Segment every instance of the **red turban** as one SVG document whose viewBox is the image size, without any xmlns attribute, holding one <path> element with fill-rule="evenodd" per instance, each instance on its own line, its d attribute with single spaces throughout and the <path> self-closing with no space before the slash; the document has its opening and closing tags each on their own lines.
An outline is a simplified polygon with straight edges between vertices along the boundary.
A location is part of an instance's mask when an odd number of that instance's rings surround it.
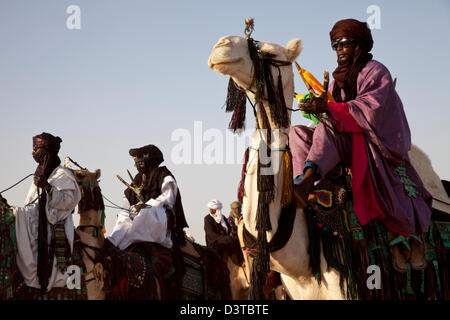
<svg viewBox="0 0 450 320">
<path fill-rule="evenodd" d="M 34 136 L 33 139 L 33 146 L 44 148 L 48 150 L 48 151 L 56 154 L 59 152 L 60 148 L 60 144 L 62 141 L 60 137 L 52 136 L 54 135 L 44 132 L 42 134 Z"/>
<path fill-rule="evenodd" d="M 366 22 L 361 22 L 357 20 L 353 19 L 346 19 L 344 20 L 338 21 L 330 32 L 330 40 L 333 41 L 337 39 L 345 37 L 350 38 L 356 41 L 360 45 L 361 49 L 367 52 L 370 52 L 373 46 L 373 40 L 370 29 L 368 27 Z"/>
</svg>

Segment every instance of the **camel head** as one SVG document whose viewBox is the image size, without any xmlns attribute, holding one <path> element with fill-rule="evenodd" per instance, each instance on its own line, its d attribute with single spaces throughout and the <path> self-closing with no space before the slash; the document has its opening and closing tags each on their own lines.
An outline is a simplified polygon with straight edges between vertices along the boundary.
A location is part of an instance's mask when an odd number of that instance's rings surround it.
<svg viewBox="0 0 450 320">
<path fill-rule="evenodd" d="M 246 38 L 235 36 L 224 36 L 215 45 L 209 58 L 208 64 L 211 69 L 222 74 L 231 76 L 236 83 L 243 88 L 255 90 L 251 88 L 253 77 L 253 64 L 250 55 Z M 299 55 L 302 49 L 301 44 L 301 39 L 294 39 L 289 41 L 285 47 L 277 44 L 265 42 L 257 42 L 261 52 L 272 55 L 274 59 L 292 63 Z M 290 84 L 293 97 L 293 77 L 292 66 L 280 67 L 284 90 Z M 278 75 L 274 68 L 271 69 L 275 79 Z M 286 96 L 289 94 L 286 90 Z"/>
<path fill-rule="evenodd" d="M 93 172 L 88 171 L 88 170 L 83 169 L 81 170 L 72 170 L 73 172 L 78 185 L 83 186 L 81 185 L 86 185 L 97 182 L 101 175 L 101 170 L 97 169 Z"/>
<path fill-rule="evenodd" d="M 104 203 L 98 181 L 101 175 L 101 170 L 97 169 L 93 173 L 85 169 L 80 170 L 72 170 L 73 173 L 81 192 L 81 199 L 78 205 L 78 210 L 80 214 L 80 225 L 84 224 L 100 226 L 101 213 L 104 209 Z"/>
</svg>

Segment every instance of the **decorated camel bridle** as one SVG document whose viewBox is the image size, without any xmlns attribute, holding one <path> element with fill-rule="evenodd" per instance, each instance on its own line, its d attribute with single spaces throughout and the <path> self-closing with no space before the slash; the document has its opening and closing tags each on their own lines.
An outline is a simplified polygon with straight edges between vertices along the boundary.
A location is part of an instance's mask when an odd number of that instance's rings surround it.
<svg viewBox="0 0 450 320">
<path fill-rule="evenodd" d="M 280 67 L 291 67 L 291 62 L 274 59 L 273 55 L 261 51 L 258 44 L 251 36 L 254 30 L 254 19 L 246 19 L 244 32 L 248 45 L 250 57 L 253 63 L 253 79 L 248 89 L 242 89 L 230 76 L 226 106 L 226 112 L 234 112 L 228 128 L 236 132 L 244 127 L 245 117 L 245 106 L 247 99 L 252 106 L 259 134 L 262 134 L 260 129 L 267 129 L 267 136 L 265 142 L 261 136 L 258 152 L 257 186 L 258 196 L 258 202 L 256 214 L 256 229 L 257 233 L 256 246 L 256 254 L 252 268 L 249 295 L 251 299 L 265 299 L 262 289 L 266 275 L 269 271 L 270 253 L 284 247 L 290 237 L 295 217 L 296 207 L 293 189 L 292 168 L 292 156 L 289 149 L 289 141 L 284 149 L 271 149 L 271 126 L 263 102 L 268 104 L 272 121 L 277 127 L 290 128 L 290 118 L 287 110 L 296 111 L 288 108 L 285 101 Z M 281 206 L 281 212 L 279 222 L 279 226 L 270 243 L 267 242 L 267 232 L 271 230 L 269 206 L 275 198 L 274 185 L 274 174 L 261 174 L 261 168 L 270 168 L 270 164 L 262 164 L 260 154 L 262 150 L 267 150 L 267 154 L 270 158 L 272 151 L 283 152 L 283 174 Z M 297 68 L 312 98 L 326 98 L 328 86 L 328 71 L 324 76 L 324 84 L 322 92 L 311 84 L 303 69 L 296 63 Z M 278 81 L 276 86 L 271 70 L 271 66 L 278 70 Z M 243 174 L 239 190 L 243 188 L 245 179 L 247 163 L 244 163 Z M 255 103 L 252 103 L 246 92 L 253 92 Z M 258 105 L 262 123 L 258 119 L 255 105 Z M 319 93 L 314 92 L 315 88 Z"/>
</svg>

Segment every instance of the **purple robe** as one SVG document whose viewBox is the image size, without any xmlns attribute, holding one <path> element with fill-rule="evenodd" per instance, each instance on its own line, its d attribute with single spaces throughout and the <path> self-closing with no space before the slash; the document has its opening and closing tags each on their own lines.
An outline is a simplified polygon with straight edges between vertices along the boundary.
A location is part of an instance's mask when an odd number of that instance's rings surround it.
<svg viewBox="0 0 450 320">
<path fill-rule="evenodd" d="M 370 60 L 358 75 L 357 84 L 357 96 L 355 100 L 347 101 L 349 113 L 363 130 L 368 158 L 368 166 L 379 206 L 385 215 L 382 221 L 390 229 L 408 234 L 421 234 L 428 230 L 431 214 L 431 196 L 424 186 L 416 171 L 411 165 L 408 155 L 411 145 L 411 134 L 401 100 L 395 90 L 391 75 L 386 67 L 375 60 Z M 290 145 L 293 156 L 294 177 L 303 173 L 303 167 L 306 161 L 312 161 L 320 167 L 324 175 L 342 160 L 347 163 L 351 149 L 351 140 L 345 135 L 336 135 L 320 123 L 315 130 L 301 126 L 292 127 L 289 135 Z M 418 193 L 415 197 L 408 194 L 396 169 L 404 166 L 408 178 L 415 184 L 414 188 Z M 342 90 L 341 95 L 345 102 L 345 95 Z M 332 93 L 334 81 L 330 87 Z"/>
</svg>

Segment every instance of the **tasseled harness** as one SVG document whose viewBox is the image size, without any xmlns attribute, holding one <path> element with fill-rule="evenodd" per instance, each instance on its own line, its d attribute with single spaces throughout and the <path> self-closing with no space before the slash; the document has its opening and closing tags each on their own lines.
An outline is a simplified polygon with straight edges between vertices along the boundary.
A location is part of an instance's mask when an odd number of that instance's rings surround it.
<svg viewBox="0 0 450 320">
<path fill-rule="evenodd" d="M 258 203 L 256 217 L 256 229 L 258 233 L 256 241 L 256 256 L 252 268 L 249 298 L 259 300 L 264 298 L 263 287 L 267 273 L 270 271 L 270 253 L 284 247 L 291 235 L 295 216 L 295 199 L 293 195 L 292 158 L 288 144 L 284 150 L 271 150 L 271 128 L 268 116 L 263 105 L 262 100 L 268 101 L 271 119 L 276 126 L 285 128 L 290 126 L 290 120 L 284 96 L 280 67 L 285 66 L 290 66 L 292 62 L 276 60 L 272 55 L 262 52 L 258 46 L 257 41 L 250 37 L 253 27 L 253 20 L 247 20 L 246 36 L 251 59 L 254 67 L 253 80 L 250 87 L 255 83 L 256 91 L 246 89 L 255 94 L 255 104 L 250 101 L 245 90 L 241 88 L 230 78 L 226 105 L 226 112 L 234 112 L 228 128 L 238 133 L 245 127 L 245 110 L 247 98 L 252 105 L 258 130 L 267 129 L 266 141 L 261 137 L 258 152 L 257 186 L 258 192 Z M 283 151 L 283 177 L 281 211 L 278 229 L 270 243 L 267 242 L 267 232 L 272 230 L 269 213 L 269 207 L 275 196 L 274 187 L 274 174 L 271 167 L 272 163 L 270 159 L 272 151 Z M 244 182 L 249 150 L 247 150 L 238 196 L 241 203 L 244 193 Z M 272 66 L 278 69 L 278 82 L 276 87 L 270 68 Z M 255 105 L 259 106 L 262 124 L 258 119 Z M 268 161 L 262 162 L 263 157 Z M 245 229 L 247 238 L 249 234 Z M 262 151 L 268 151 L 264 155 Z"/>
</svg>

